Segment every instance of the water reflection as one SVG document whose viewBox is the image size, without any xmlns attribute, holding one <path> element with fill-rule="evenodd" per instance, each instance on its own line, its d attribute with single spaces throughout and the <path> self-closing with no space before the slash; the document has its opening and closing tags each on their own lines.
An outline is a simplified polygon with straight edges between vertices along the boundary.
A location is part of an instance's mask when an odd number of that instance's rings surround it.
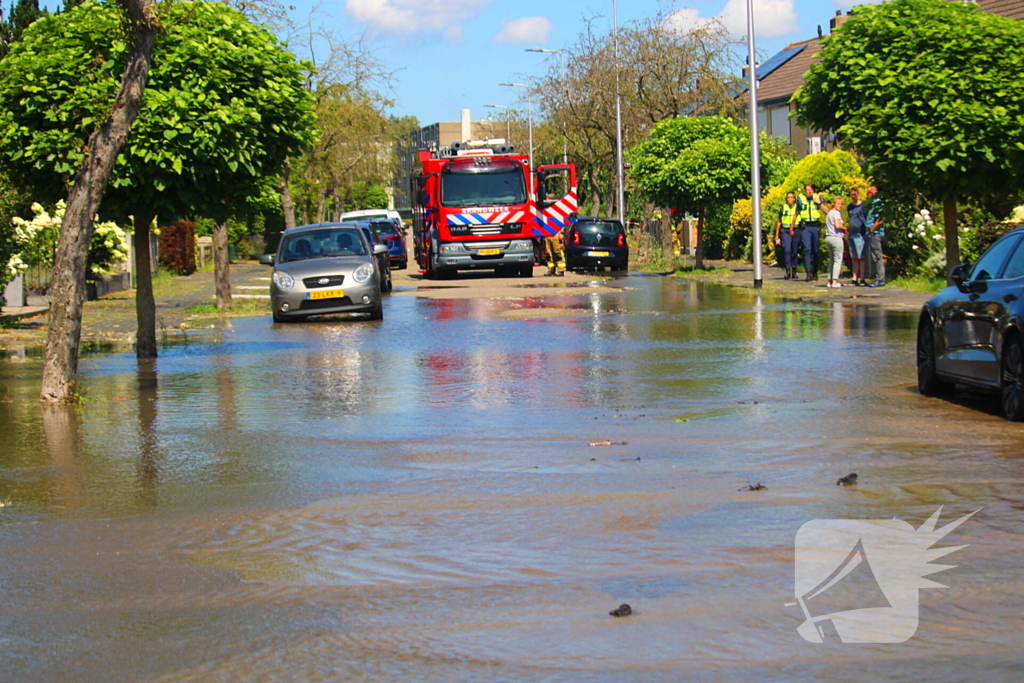
<svg viewBox="0 0 1024 683">
<path fill-rule="evenodd" d="M 80 376 L 90 392 L 83 408 L 38 407 L 38 361 L 0 361 L 0 382 L 12 398 L 0 407 L 0 498 L 13 500 L 0 514 L 0 595 L 5 678 L 96 680 L 512 680 L 608 681 L 891 680 L 1013 680 L 1019 655 L 1021 569 L 1014 551 L 1024 530 L 1019 428 L 980 408 L 987 399 L 960 394 L 954 401 L 926 399 L 914 392 L 913 314 L 847 304 L 794 302 L 669 278 L 637 278 L 617 292 L 535 293 L 504 301 L 391 299 L 380 326 L 333 320 L 285 326 L 251 318 L 142 362 L 127 353 L 87 357 Z M 803 616 L 792 609 L 794 533 L 809 519 L 927 519 L 942 504 L 950 517 L 985 508 L 950 542 L 970 544 L 947 575 L 948 591 L 923 592 L 921 633 L 903 649 L 813 649 L 796 633 Z M 606 613 L 621 602 L 633 604 L 635 616 L 613 621 Z M 854 470 L 861 476 L 858 487 L 836 487 L 836 478 Z M 748 482 L 765 482 L 764 492 L 737 491 Z"/>
</svg>

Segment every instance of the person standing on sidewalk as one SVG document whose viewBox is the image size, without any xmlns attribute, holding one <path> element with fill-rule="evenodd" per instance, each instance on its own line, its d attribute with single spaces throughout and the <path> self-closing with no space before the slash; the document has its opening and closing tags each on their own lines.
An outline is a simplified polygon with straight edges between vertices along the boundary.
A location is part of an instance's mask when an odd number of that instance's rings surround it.
<svg viewBox="0 0 1024 683">
<path fill-rule="evenodd" d="M 865 278 L 866 232 L 864 206 L 860 198 L 859 189 L 854 188 L 850 190 L 851 203 L 848 208 L 849 223 L 848 228 L 848 247 L 851 257 L 852 284 L 858 286 L 866 283 Z"/>
<path fill-rule="evenodd" d="M 830 257 L 827 287 L 832 288 L 838 288 L 842 286 L 839 280 L 841 271 L 844 248 L 843 236 L 846 231 L 844 226 L 841 212 L 843 205 L 843 198 L 838 196 L 832 199 L 831 207 L 826 216 L 825 242 Z"/>
<path fill-rule="evenodd" d="M 885 227 L 883 219 L 884 204 L 883 200 L 877 197 L 878 191 L 877 186 L 872 186 L 867 189 L 867 200 L 865 208 L 865 224 L 867 232 L 867 245 L 869 268 L 869 277 L 874 279 L 869 287 L 880 287 L 885 286 L 885 269 L 883 247 L 885 236 Z"/>
<path fill-rule="evenodd" d="M 786 196 L 784 205 L 780 208 L 775 233 L 775 244 L 779 246 L 783 253 L 784 265 L 786 273 L 784 279 L 788 280 L 796 278 L 798 251 L 801 239 L 801 231 L 798 227 L 798 218 L 796 205 L 797 201 L 795 192 L 789 192 Z"/>
<path fill-rule="evenodd" d="M 823 202 L 812 184 L 806 184 L 804 188 L 804 196 L 797 199 L 797 207 L 799 219 L 798 224 L 802 231 L 801 239 L 804 252 L 804 262 L 806 274 L 805 281 L 817 280 L 818 264 L 821 236 L 821 214 L 826 210 Z"/>
</svg>

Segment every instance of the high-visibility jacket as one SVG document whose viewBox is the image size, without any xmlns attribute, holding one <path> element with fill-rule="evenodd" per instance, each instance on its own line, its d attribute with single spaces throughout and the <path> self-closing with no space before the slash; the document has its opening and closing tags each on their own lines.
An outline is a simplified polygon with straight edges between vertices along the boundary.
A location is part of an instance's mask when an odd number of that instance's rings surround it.
<svg viewBox="0 0 1024 683">
<path fill-rule="evenodd" d="M 781 224 L 781 229 L 787 229 L 796 228 L 798 221 L 797 208 L 796 204 L 792 207 L 786 204 L 779 209 L 779 220 Z"/>
<path fill-rule="evenodd" d="M 821 220 L 821 214 L 818 201 L 819 197 L 815 195 L 812 200 L 808 200 L 805 196 L 798 197 L 797 204 L 800 223 L 816 223 L 820 224 Z"/>
</svg>

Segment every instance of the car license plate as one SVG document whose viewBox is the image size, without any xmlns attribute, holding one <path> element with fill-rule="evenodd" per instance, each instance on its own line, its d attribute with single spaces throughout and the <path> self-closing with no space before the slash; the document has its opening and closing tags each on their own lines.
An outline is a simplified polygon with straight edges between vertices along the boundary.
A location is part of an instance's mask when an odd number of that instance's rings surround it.
<svg viewBox="0 0 1024 683">
<path fill-rule="evenodd" d="M 307 297 L 310 300 L 315 300 L 344 297 L 344 289 L 331 289 L 329 290 L 321 290 L 308 292 Z"/>
<path fill-rule="evenodd" d="M 497 255 L 501 255 L 501 250 L 496 248 L 491 249 L 482 249 L 478 250 L 478 255 L 484 256 Z"/>
<path fill-rule="evenodd" d="M 610 252 L 606 251 L 592 251 L 588 253 L 592 257 L 608 257 Z"/>
</svg>

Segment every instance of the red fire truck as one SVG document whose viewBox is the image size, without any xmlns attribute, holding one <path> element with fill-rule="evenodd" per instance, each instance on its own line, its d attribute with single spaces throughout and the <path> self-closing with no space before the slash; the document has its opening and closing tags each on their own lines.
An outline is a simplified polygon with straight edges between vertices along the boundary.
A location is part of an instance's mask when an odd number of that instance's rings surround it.
<svg viewBox="0 0 1024 683">
<path fill-rule="evenodd" d="M 443 279 L 460 270 L 491 269 L 502 275 L 532 276 L 537 242 L 575 221 L 578 211 L 576 170 L 573 164 L 544 165 L 531 170 L 528 155 L 516 154 L 513 147 L 501 141 L 489 141 L 493 144 L 456 143 L 436 151 L 420 151 L 419 156 L 421 169 L 412 176 L 413 216 L 415 255 L 421 270 L 427 277 Z"/>
</svg>

